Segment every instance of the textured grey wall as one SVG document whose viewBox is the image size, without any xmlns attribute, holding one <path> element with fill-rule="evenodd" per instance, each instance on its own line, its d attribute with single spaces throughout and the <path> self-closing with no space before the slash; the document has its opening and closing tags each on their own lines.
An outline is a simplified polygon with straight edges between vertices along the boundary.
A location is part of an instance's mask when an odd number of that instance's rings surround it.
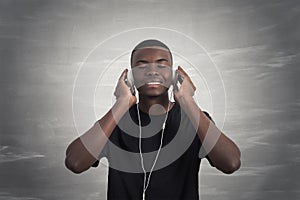
<svg viewBox="0 0 300 200">
<path fill-rule="evenodd" d="M 298 82 L 300 58 L 299 52 L 300 18 L 300 4 L 298 0 L 282 1 L 270 0 L 262 1 L 210 0 L 192 1 L 137 1 L 110 1 L 24 0 L 20 1 L 0 0 L 0 11 L 1 115 L 0 150 L 0 199 L 25 199 L 29 200 L 44 199 L 88 199 L 92 200 L 105 199 L 107 167 L 102 166 L 77 176 L 64 169 L 64 154 L 66 145 L 78 135 L 73 123 L 72 106 L 72 94 L 74 80 L 81 64 L 87 55 L 97 44 L 113 35 L 129 29 L 155 26 L 181 31 L 202 44 L 210 54 L 218 66 L 225 85 L 227 105 L 227 114 L 223 129 L 242 149 L 242 168 L 231 176 L 222 174 L 203 161 L 200 179 L 202 199 L 230 200 L 277 199 L 299 199 L 300 195 L 299 169 L 300 165 L 299 110 L 300 103 Z M 111 89 L 115 83 L 111 79 L 107 89 L 99 99 L 108 104 L 111 103 Z M 88 116 L 81 126 L 89 127 L 94 119 Z M 108 47 L 106 54 L 119 55 L 119 50 Z M 174 46 L 186 48 L 183 43 L 177 42 Z M 136 44 L 125 40 L 123 46 Z M 99 115 L 105 110 L 105 106 L 100 108 Z M 218 119 L 218 112 L 212 115 Z M 131 49 L 120 49 L 124 52 Z"/>
</svg>

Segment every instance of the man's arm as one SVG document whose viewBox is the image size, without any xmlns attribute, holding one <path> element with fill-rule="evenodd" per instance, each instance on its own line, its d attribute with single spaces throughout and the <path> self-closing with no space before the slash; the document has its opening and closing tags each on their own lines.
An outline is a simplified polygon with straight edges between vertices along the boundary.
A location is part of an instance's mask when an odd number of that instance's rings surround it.
<svg viewBox="0 0 300 200">
<path fill-rule="evenodd" d="M 115 103 L 111 109 L 98 121 L 94 125 L 94 126 L 81 136 L 74 140 L 68 147 L 66 151 L 66 155 L 65 162 L 66 167 L 75 173 L 80 173 L 90 168 L 97 160 L 101 152 L 107 141 L 117 124 L 121 118 L 127 111 L 130 107 L 136 103 L 136 97 L 132 95 L 129 88 L 126 84 L 124 80 L 128 70 L 124 70 L 119 80 L 115 91 L 115 95 L 117 99 Z"/>
<path fill-rule="evenodd" d="M 239 149 L 235 143 L 231 140 L 217 128 L 198 106 L 194 100 L 193 97 L 195 89 L 196 89 L 191 80 L 184 70 L 179 66 L 177 72 L 183 77 L 183 81 L 179 90 L 174 91 L 174 96 L 176 101 L 178 101 L 181 107 L 185 112 L 188 116 L 195 128 L 205 150 L 208 154 L 208 156 L 212 165 L 221 171 L 228 174 L 232 173 L 238 169 L 241 165 L 240 158 L 241 154 Z"/>
</svg>

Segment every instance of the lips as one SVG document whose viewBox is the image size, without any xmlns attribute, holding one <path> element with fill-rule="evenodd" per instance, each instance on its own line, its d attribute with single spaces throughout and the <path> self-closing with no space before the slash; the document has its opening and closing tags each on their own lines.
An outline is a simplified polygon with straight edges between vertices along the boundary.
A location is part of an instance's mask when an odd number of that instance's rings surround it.
<svg viewBox="0 0 300 200">
<path fill-rule="evenodd" d="M 159 83 L 159 85 L 163 83 L 163 81 L 158 79 L 150 79 L 152 80 L 147 80 L 146 79 L 145 84 L 150 85 L 158 85 Z"/>
<path fill-rule="evenodd" d="M 158 82 L 149 82 L 145 84 L 150 85 L 158 85 L 159 84 L 160 85 L 162 83 Z"/>
</svg>

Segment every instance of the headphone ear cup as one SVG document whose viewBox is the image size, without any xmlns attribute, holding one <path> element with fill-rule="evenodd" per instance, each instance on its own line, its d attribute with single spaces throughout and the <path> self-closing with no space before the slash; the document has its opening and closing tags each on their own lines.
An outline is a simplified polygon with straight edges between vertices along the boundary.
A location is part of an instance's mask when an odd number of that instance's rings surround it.
<svg viewBox="0 0 300 200">
<path fill-rule="evenodd" d="M 175 68 L 173 68 L 172 71 L 172 83 L 173 85 L 177 84 L 178 80 L 178 75 Z"/>
<path fill-rule="evenodd" d="M 131 92 L 134 96 L 135 94 L 134 80 L 132 70 L 129 70 L 127 73 L 127 84 L 130 89 Z"/>
<path fill-rule="evenodd" d="M 134 85 L 134 80 L 132 72 L 132 70 L 129 70 L 127 73 L 127 82 L 129 87 L 133 87 Z"/>
</svg>

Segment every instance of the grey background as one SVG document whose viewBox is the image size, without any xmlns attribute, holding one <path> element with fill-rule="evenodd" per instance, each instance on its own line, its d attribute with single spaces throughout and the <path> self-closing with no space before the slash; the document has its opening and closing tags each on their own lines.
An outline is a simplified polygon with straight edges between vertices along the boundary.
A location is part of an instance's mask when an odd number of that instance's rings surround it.
<svg viewBox="0 0 300 200">
<path fill-rule="evenodd" d="M 300 195 L 299 169 L 300 163 L 299 110 L 300 103 L 298 82 L 299 66 L 300 5 L 299 1 L 278 1 L 274 0 L 262 1 L 255 0 L 249 1 L 222 0 L 210 1 L 122 1 L 80 1 L 54 0 L 50 1 L 34 0 L 0 0 L 0 25 L 1 103 L 0 158 L 0 199 L 10 200 L 21 199 L 33 200 L 44 199 L 105 199 L 106 192 L 107 168 L 103 165 L 79 175 L 73 174 L 64 168 L 64 157 L 66 146 L 78 136 L 73 123 L 72 108 L 72 92 L 74 80 L 80 64 L 92 48 L 98 43 L 114 34 L 137 27 L 156 26 L 177 30 L 186 34 L 198 41 L 208 50 L 219 67 L 226 88 L 227 113 L 223 131 L 238 144 L 242 152 L 242 168 L 231 176 L 225 175 L 210 167 L 207 161 L 202 161 L 200 180 L 201 199 L 232 199 L 277 199 L 299 199 Z M 85 126 L 90 126 L 94 121 L 87 121 Z"/>
</svg>

